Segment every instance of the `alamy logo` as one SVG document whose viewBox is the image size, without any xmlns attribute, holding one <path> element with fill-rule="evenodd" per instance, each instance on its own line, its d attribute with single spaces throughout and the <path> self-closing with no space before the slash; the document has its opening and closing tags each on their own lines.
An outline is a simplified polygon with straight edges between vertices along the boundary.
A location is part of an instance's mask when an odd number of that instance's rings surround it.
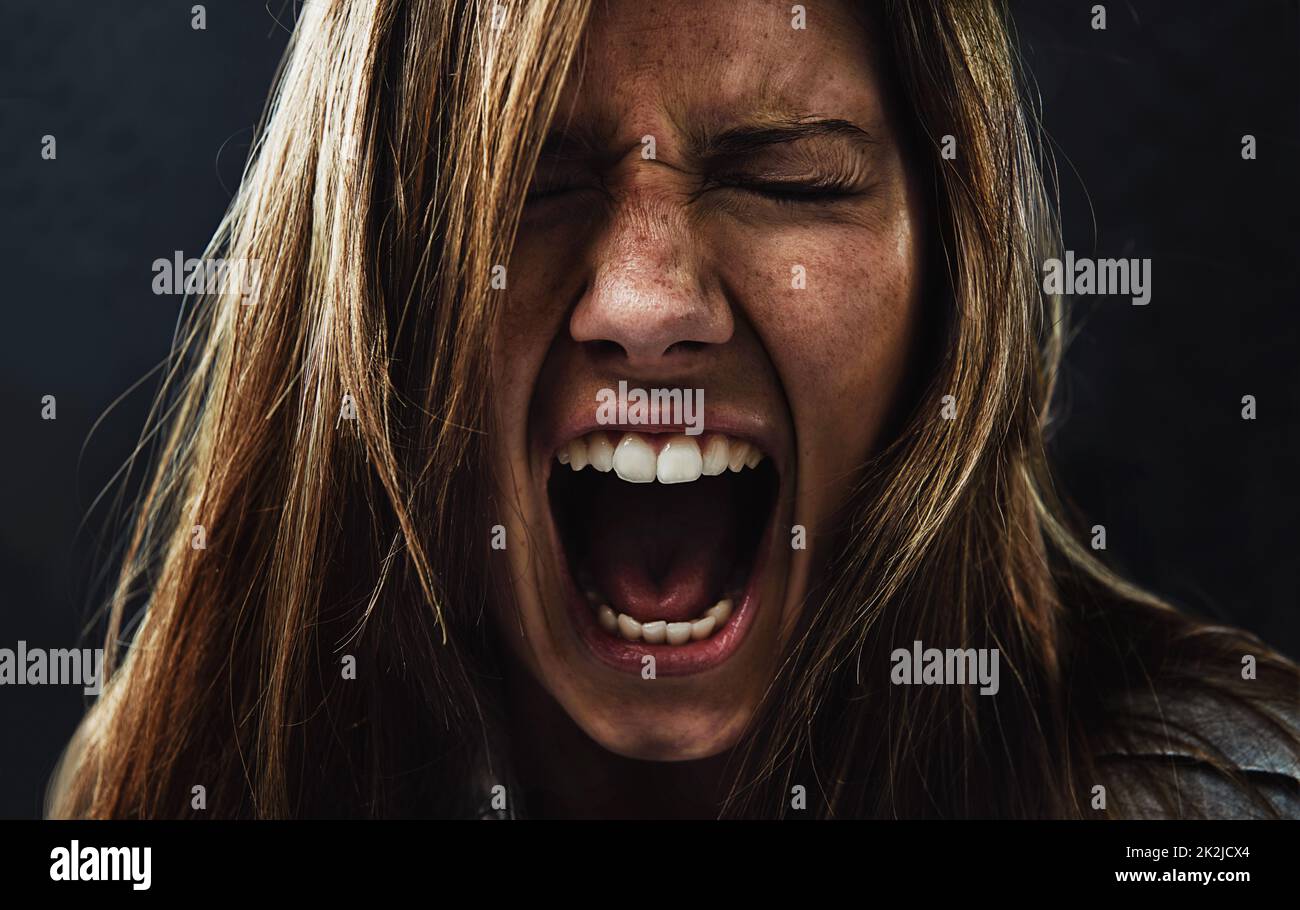
<svg viewBox="0 0 1300 910">
<path fill-rule="evenodd" d="M 252 305 L 260 284 L 261 259 L 185 259 L 182 251 L 176 250 L 172 259 L 159 258 L 153 261 L 152 270 L 155 274 L 151 289 L 157 295 L 197 295 L 220 296 L 237 294 L 244 305 Z"/>
<path fill-rule="evenodd" d="M 1130 296 L 1133 305 L 1147 305 L 1151 298 L 1151 259 L 1100 259 L 1076 258 L 1072 250 L 1066 252 L 1064 261 L 1054 258 L 1047 259 L 1044 263 L 1043 289 L 1045 293 L 1057 295 L 1107 295 Z"/>
<path fill-rule="evenodd" d="M 0 685 L 82 685 L 84 693 L 97 695 L 102 693 L 104 649 L 56 649 L 28 648 L 25 641 L 18 641 L 16 649 L 0 648 Z"/>
<path fill-rule="evenodd" d="M 597 409 L 596 420 L 601 425 L 659 425 L 683 426 L 685 435 L 691 436 L 700 435 L 703 430 L 704 389 L 629 389 L 627 381 L 619 381 L 618 389 L 602 388 L 596 394 Z"/>
<path fill-rule="evenodd" d="M 997 649 L 951 649 L 923 648 L 922 642 L 914 641 L 911 649 L 897 648 L 891 654 L 891 682 L 896 685 L 980 685 L 980 694 L 995 695 L 999 690 L 999 653 Z"/>
<path fill-rule="evenodd" d="M 151 847 L 81 847 L 78 840 L 72 840 L 69 847 L 56 847 L 50 853 L 51 860 L 50 877 L 52 881 L 130 881 L 134 890 L 148 890 L 151 885 Z"/>
</svg>

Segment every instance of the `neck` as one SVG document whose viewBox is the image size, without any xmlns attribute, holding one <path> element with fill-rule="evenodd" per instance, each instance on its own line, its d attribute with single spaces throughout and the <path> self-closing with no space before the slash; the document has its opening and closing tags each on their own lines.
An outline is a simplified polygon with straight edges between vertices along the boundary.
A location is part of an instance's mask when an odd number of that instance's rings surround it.
<svg viewBox="0 0 1300 910">
<path fill-rule="evenodd" d="M 526 814 L 541 818 L 717 818 L 725 790 L 723 785 L 726 754 L 703 760 L 683 762 L 640 761 L 613 754 L 587 736 L 548 693 L 543 690 L 526 670 L 513 668 L 507 673 L 506 690 L 511 760 L 522 787 Z"/>
</svg>

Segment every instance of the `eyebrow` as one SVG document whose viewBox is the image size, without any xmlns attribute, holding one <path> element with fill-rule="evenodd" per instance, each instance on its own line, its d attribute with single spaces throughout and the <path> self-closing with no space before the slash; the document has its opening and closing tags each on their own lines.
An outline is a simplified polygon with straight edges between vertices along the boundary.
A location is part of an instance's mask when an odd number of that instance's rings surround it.
<svg viewBox="0 0 1300 910">
<path fill-rule="evenodd" d="M 612 163 L 617 157 L 613 146 L 618 125 L 612 119 L 604 118 L 589 119 L 585 118 L 574 119 L 570 110 L 570 116 L 553 124 L 545 136 L 539 154 L 540 159 L 558 162 L 586 161 L 603 166 Z"/>
<path fill-rule="evenodd" d="M 703 160 L 751 155 L 777 145 L 824 137 L 847 138 L 857 145 L 868 146 L 876 145 L 879 141 L 870 131 L 849 120 L 836 118 L 803 117 L 785 119 L 759 124 L 750 124 L 729 128 L 715 134 L 703 134 L 695 137 L 695 154 Z"/>
<path fill-rule="evenodd" d="M 849 120 L 838 118 L 806 117 L 790 117 L 730 127 L 717 132 L 702 129 L 687 138 L 692 157 L 705 161 L 741 157 L 754 154 L 775 146 L 819 138 L 845 138 L 860 146 L 875 146 L 880 140 L 867 129 Z M 553 160 L 591 159 L 613 157 L 598 136 L 587 128 L 571 127 L 552 130 L 545 139 L 541 153 L 542 158 Z"/>
<path fill-rule="evenodd" d="M 539 155 L 542 159 L 561 160 L 589 159 L 602 156 L 602 144 L 588 131 L 571 127 L 562 129 L 553 129 L 545 138 Z"/>
</svg>

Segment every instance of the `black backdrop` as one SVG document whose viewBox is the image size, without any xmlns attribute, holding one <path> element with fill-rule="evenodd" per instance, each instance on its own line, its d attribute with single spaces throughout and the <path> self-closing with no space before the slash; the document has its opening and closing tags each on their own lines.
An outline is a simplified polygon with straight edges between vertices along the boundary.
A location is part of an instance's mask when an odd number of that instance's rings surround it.
<svg viewBox="0 0 1300 910">
<path fill-rule="evenodd" d="M 1300 394 L 1297 363 L 1300 235 L 1300 7 L 1292 0 L 1107 3 L 1107 30 L 1091 29 L 1092 2 L 1014 3 L 1025 61 L 1037 80 L 1060 171 L 1066 245 L 1080 256 L 1152 258 L 1153 301 L 1143 308 L 1118 298 L 1088 298 L 1072 307 L 1078 334 L 1070 349 L 1053 447 L 1063 487 L 1091 523 L 1106 525 L 1111 562 L 1188 608 L 1250 628 L 1294 657 L 1300 655 L 1296 563 Z M 98 417 L 164 357 L 174 327 L 177 299 L 151 294 L 151 262 L 176 250 L 199 255 L 236 185 L 294 10 L 282 0 L 207 3 L 207 30 L 191 29 L 191 0 L 4 0 L 0 15 L 0 245 L 4 260 L 0 379 L 5 445 L 0 448 L 0 647 L 97 645 L 78 636 L 101 589 L 95 574 L 99 524 L 78 529 L 93 499 L 134 447 L 153 383 L 126 397 L 91 434 Z M 0 686 L 0 817 L 38 815 L 48 773 L 85 706 L 80 688 Z M 57 421 L 40 420 L 41 396 L 57 395 Z M 1242 161 L 1241 136 L 1257 136 L 1258 159 Z M 41 160 L 41 136 L 56 136 L 57 160 Z M 1241 420 L 1241 397 L 1258 399 L 1258 419 Z"/>
</svg>

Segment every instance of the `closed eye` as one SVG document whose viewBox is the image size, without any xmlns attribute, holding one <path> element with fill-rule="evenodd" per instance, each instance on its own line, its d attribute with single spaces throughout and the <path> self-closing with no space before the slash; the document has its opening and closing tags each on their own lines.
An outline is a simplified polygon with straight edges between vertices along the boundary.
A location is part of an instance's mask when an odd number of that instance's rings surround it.
<svg viewBox="0 0 1300 910">
<path fill-rule="evenodd" d="M 584 188 L 578 185 L 562 186 L 554 186 L 530 187 L 525 200 L 525 204 L 535 203 L 555 199 Z"/>
<path fill-rule="evenodd" d="M 821 180 L 799 180 L 757 179 L 741 177 L 722 177 L 711 180 L 705 189 L 737 190 L 763 197 L 767 199 L 788 204 L 832 202 L 861 196 L 861 190 L 849 182 L 837 179 Z"/>
</svg>

